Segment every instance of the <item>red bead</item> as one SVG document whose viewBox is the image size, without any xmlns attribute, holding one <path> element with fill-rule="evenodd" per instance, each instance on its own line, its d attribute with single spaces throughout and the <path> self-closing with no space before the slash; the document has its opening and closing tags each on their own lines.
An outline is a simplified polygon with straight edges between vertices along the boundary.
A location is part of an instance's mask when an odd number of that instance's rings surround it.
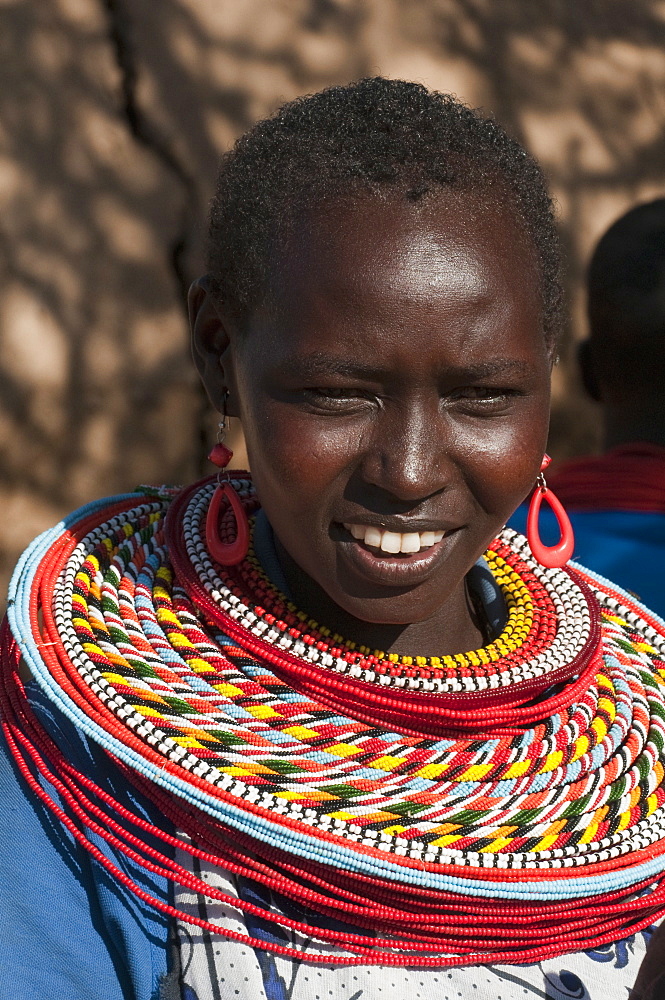
<svg viewBox="0 0 665 1000">
<path fill-rule="evenodd" d="M 220 468 L 225 468 L 228 464 L 234 453 L 222 443 L 220 442 L 214 445 L 207 458 L 214 464 Z"/>
</svg>

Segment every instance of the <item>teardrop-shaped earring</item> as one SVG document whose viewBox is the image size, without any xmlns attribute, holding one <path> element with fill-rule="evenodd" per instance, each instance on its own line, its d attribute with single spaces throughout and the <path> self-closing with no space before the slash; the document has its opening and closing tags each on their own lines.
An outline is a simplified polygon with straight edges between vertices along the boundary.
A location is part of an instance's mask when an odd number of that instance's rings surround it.
<svg viewBox="0 0 665 1000">
<path fill-rule="evenodd" d="M 552 459 L 546 454 L 541 465 L 541 470 L 530 502 L 527 519 L 527 537 L 532 553 L 541 564 L 548 568 L 562 568 L 572 557 L 574 549 L 574 534 L 571 522 L 562 504 L 553 492 L 548 488 L 543 474 Z M 539 533 L 539 513 L 543 499 L 550 505 L 558 524 L 560 535 L 559 542 L 553 546 L 544 546 Z"/>
<path fill-rule="evenodd" d="M 239 496 L 228 478 L 224 480 L 219 479 L 208 509 L 205 530 L 207 547 L 210 554 L 220 565 L 235 565 L 243 561 L 249 549 L 250 533 L 248 518 Z M 207 457 L 222 470 L 226 467 L 234 453 L 224 445 L 222 439 L 226 429 L 226 416 L 223 414 L 219 432 L 219 439 Z M 221 518 L 226 504 L 231 507 L 235 517 L 236 525 L 235 539 L 227 541 L 228 532 L 222 527 Z"/>
</svg>

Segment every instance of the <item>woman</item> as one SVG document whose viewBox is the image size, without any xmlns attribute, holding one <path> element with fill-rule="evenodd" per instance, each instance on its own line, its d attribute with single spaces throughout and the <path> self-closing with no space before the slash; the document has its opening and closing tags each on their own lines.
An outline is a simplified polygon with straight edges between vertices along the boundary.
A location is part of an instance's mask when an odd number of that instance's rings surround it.
<svg viewBox="0 0 665 1000">
<path fill-rule="evenodd" d="M 20 866 L 2 880 L 12 908 L 6 977 L 23 996 L 324 998 L 588 996 L 620 996 L 633 982 L 652 927 L 664 908 L 662 806 L 664 623 L 582 570 L 561 569 L 573 546 L 566 524 L 556 552 L 501 528 L 542 472 L 548 424 L 549 380 L 560 310 L 557 246 L 550 206 L 538 167 L 495 123 L 415 84 L 375 79 L 298 100 L 250 131 L 224 160 L 211 216 L 209 276 L 194 286 L 189 299 L 195 359 L 214 407 L 242 419 L 253 475 L 221 473 L 180 492 L 148 489 L 88 506 L 33 544 L 15 573 L 5 634 L 4 729 L 19 780 L 7 779 L 6 855 Z M 220 440 L 210 456 L 223 469 L 230 456 Z M 533 510 L 550 497 L 541 480 Z"/>
</svg>

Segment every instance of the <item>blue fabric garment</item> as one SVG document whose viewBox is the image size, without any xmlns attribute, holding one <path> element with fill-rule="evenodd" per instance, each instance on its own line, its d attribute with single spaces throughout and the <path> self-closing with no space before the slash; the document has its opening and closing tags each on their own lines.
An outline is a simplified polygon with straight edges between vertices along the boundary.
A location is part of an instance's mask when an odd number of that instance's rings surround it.
<svg viewBox="0 0 665 1000">
<path fill-rule="evenodd" d="M 574 559 L 634 594 L 644 605 L 663 617 L 665 613 L 665 514 L 652 512 L 624 511 L 586 511 L 568 511 L 575 535 Z M 544 544 L 555 544 L 559 536 L 556 520 L 550 509 L 543 504 L 540 517 L 540 533 Z M 509 526 L 521 532 L 526 530 L 527 505 L 522 505 L 509 521 Z"/>
<path fill-rule="evenodd" d="M 256 556 L 269 579 L 276 588 L 285 596 L 292 600 L 292 595 L 284 573 L 278 559 L 275 543 L 273 530 L 262 508 L 256 514 L 253 533 L 253 543 Z"/>
<path fill-rule="evenodd" d="M 467 574 L 467 582 L 469 587 L 479 598 L 484 610 L 493 637 L 497 637 L 506 624 L 508 615 L 506 601 L 503 593 L 497 584 L 485 559 L 482 556 Z"/>
<path fill-rule="evenodd" d="M 0 738 L 0 866 L 0 996 L 32 1000 L 157 1000 L 160 980 L 166 972 L 168 920 L 118 884 L 26 789 L 15 768 L 4 739 Z M 122 804 L 172 833 L 169 823 L 140 796 L 134 793 L 103 752 L 80 735 L 62 715 L 55 715 L 34 680 L 26 686 L 41 723 L 73 765 L 111 792 Z M 166 902 L 170 896 L 167 880 L 149 875 L 96 836 L 95 845 L 146 891 Z"/>
</svg>

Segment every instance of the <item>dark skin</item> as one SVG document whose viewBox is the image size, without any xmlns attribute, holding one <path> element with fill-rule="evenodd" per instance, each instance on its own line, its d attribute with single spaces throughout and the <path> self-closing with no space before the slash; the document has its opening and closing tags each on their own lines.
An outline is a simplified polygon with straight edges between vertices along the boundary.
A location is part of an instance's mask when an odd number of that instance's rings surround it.
<svg viewBox="0 0 665 1000">
<path fill-rule="evenodd" d="M 645 377 L 637 381 L 625 378 L 625 369 L 622 365 L 622 356 L 630 351 L 629 345 L 642 337 L 636 316 L 636 327 L 634 333 L 626 323 L 619 333 L 611 326 L 604 328 L 598 323 L 595 339 L 598 344 L 598 352 L 615 359 L 609 371 L 605 372 L 595 359 L 590 339 L 581 343 L 577 352 L 584 386 L 592 399 L 601 404 L 603 432 L 602 447 L 604 451 L 635 442 L 645 442 L 665 448 L 665 416 L 662 405 L 662 389 L 661 380 L 652 381 Z"/>
<path fill-rule="evenodd" d="M 665 421 L 662 416 L 662 397 L 651 401 L 651 408 L 646 400 L 641 401 L 642 406 L 638 407 L 627 405 L 610 405 L 606 407 L 603 416 L 603 450 L 608 451 L 618 446 L 638 442 L 645 442 L 665 448 Z"/>
<path fill-rule="evenodd" d="M 269 303 L 254 311 L 242 331 L 213 304 L 203 282 L 192 287 L 190 306 L 196 362 L 213 404 L 220 410 L 227 391 L 229 413 L 241 417 L 257 493 L 275 533 L 280 559 L 296 602 L 310 615 L 362 644 L 404 654 L 439 655 L 472 649 L 484 640 L 468 596 L 465 575 L 535 483 L 545 447 L 548 427 L 551 360 L 542 335 L 540 295 L 533 248 L 495 190 L 490 205 L 474 193 L 443 192 L 415 204 L 397 194 L 387 201 L 368 196 L 321 207 L 304 217 L 293 246 L 276 260 Z M 440 542 L 412 555 L 389 554 L 355 539 L 348 527 L 367 526 L 393 532 L 445 532 Z"/>
</svg>

